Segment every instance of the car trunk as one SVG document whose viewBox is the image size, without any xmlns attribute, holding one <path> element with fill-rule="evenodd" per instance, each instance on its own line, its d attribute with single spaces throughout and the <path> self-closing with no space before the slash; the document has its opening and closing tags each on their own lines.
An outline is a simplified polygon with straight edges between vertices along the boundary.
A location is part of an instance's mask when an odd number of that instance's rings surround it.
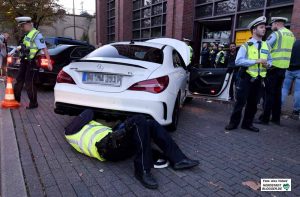
<svg viewBox="0 0 300 197">
<path fill-rule="evenodd" d="M 147 80 L 151 73 L 161 66 L 160 64 L 129 59 L 107 58 L 87 58 L 81 60 L 77 62 L 73 62 L 70 66 L 70 73 L 71 77 L 75 80 L 77 85 L 81 88 L 87 90 L 102 92 L 118 93 L 126 90 L 134 84 L 143 80 Z"/>
</svg>

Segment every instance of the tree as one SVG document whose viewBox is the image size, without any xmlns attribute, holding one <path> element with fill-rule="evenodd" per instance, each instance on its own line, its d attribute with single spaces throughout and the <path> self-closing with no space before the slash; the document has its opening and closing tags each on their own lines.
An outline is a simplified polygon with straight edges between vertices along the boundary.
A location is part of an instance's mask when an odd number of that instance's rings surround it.
<svg viewBox="0 0 300 197">
<path fill-rule="evenodd" d="M 31 17 L 35 27 L 37 28 L 41 25 L 49 25 L 58 19 L 64 16 L 65 12 L 62 7 L 58 2 L 58 0 L 0 0 L 0 16 L 2 25 L 9 29 L 13 29 L 12 33 L 17 34 L 18 30 L 16 29 L 17 25 L 15 18 L 21 16 L 27 16 Z M 16 35 L 14 36 L 17 38 L 19 37 Z"/>
</svg>

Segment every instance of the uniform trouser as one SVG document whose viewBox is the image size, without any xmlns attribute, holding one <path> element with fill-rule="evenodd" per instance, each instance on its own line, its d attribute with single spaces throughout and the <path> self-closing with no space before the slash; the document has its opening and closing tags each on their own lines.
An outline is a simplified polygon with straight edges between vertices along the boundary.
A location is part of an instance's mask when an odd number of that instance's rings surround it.
<svg viewBox="0 0 300 197">
<path fill-rule="evenodd" d="M 260 120 L 265 122 L 269 122 L 271 114 L 272 114 L 272 120 L 278 122 L 276 121 L 280 121 L 281 109 L 281 101 L 282 87 L 284 79 L 285 73 L 285 69 L 274 68 L 270 70 L 268 70 L 265 82 L 266 87 L 265 90 L 264 95 L 264 99 L 263 112 L 259 118 Z"/>
<path fill-rule="evenodd" d="M 17 75 L 16 80 L 17 81 L 14 86 L 15 99 L 19 102 L 20 102 L 21 98 L 21 92 L 25 82 L 25 87 L 30 101 L 30 105 L 36 105 L 37 103 L 37 90 L 36 86 L 37 74 L 37 70 L 36 70 L 34 65 L 27 61 L 22 61 L 19 71 Z"/>
<path fill-rule="evenodd" d="M 233 111 L 231 116 L 230 123 L 235 125 L 238 126 L 241 120 L 241 117 L 244 106 L 246 105 L 244 113 L 244 116 L 242 124 L 244 126 L 251 126 L 253 122 L 253 120 L 257 110 L 257 104 L 259 96 L 259 92 L 261 88 L 262 80 L 263 79 L 259 78 L 253 81 L 249 74 L 244 73 L 237 81 L 236 86 L 236 100 Z"/>
<path fill-rule="evenodd" d="M 128 123 L 133 125 L 133 127 L 130 131 L 132 142 L 136 149 L 136 155 L 134 161 L 135 170 L 140 171 L 138 172 L 145 171 L 150 171 L 151 168 L 153 168 L 153 162 L 152 155 L 151 140 L 153 140 L 156 145 L 162 150 L 164 154 L 172 164 L 176 163 L 186 158 L 186 157 L 179 148 L 178 146 L 168 133 L 157 121 L 153 120 L 147 120 L 144 116 L 138 115 L 127 120 Z"/>
</svg>

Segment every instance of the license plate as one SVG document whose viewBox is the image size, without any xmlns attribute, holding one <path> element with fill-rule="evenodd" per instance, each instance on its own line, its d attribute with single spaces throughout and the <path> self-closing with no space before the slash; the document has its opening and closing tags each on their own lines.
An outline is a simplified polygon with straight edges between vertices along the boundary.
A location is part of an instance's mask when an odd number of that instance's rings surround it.
<svg viewBox="0 0 300 197">
<path fill-rule="evenodd" d="M 107 74 L 99 73 L 83 73 L 83 83 L 90 84 L 97 84 L 111 86 L 119 87 L 121 86 L 122 78 L 120 75 Z"/>
</svg>

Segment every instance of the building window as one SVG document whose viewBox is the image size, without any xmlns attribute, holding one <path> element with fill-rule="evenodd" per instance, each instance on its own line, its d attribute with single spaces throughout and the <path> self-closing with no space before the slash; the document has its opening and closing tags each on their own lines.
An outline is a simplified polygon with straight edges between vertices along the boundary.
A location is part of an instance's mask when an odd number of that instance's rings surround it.
<svg viewBox="0 0 300 197">
<path fill-rule="evenodd" d="M 291 3 L 294 1 L 292 0 L 268 0 L 268 5 L 271 6 L 280 4 Z"/>
<path fill-rule="evenodd" d="M 133 35 L 133 39 L 141 41 L 153 38 L 165 36 L 166 13 L 167 5 L 167 0 L 133 0 Z"/>
<path fill-rule="evenodd" d="M 238 24 L 237 28 L 247 28 L 250 22 L 251 22 L 257 18 L 261 16 L 262 16 L 263 13 L 261 12 L 256 12 L 252 13 L 242 14 L 238 16 Z"/>
<path fill-rule="evenodd" d="M 115 0 L 107 0 L 107 41 L 108 43 L 116 41 L 115 40 Z"/>
<path fill-rule="evenodd" d="M 213 4 L 208 4 L 210 5 L 200 6 L 196 7 L 196 18 L 200 18 L 205 17 L 212 16 Z"/>
<path fill-rule="evenodd" d="M 268 23 L 270 23 L 271 17 L 284 17 L 288 18 L 288 23 L 290 23 L 292 15 L 293 9 L 293 7 L 284 7 L 286 8 L 274 9 L 268 10 L 267 13 Z"/>
<path fill-rule="evenodd" d="M 213 2 L 213 0 L 197 0 L 196 3 L 197 4 L 201 4 Z"/>
<path fill-rule="evenodd" d="M 241 0 L 240 5 L 240 9 L 238 10 L 245 11 L 243 10 L 248 10 L 260 8 L 263 8 L 265 3 L 265 0 Z"/>
<path fill-rule="evenodd" d="M 236 0 L 226 0 L 228 1 L 224 1 L 216 3 L 216 11 L 215 15 L 219 15 L 228 14 L 234 12 L 235 12 L 236 6 Z"/>
</svg>

